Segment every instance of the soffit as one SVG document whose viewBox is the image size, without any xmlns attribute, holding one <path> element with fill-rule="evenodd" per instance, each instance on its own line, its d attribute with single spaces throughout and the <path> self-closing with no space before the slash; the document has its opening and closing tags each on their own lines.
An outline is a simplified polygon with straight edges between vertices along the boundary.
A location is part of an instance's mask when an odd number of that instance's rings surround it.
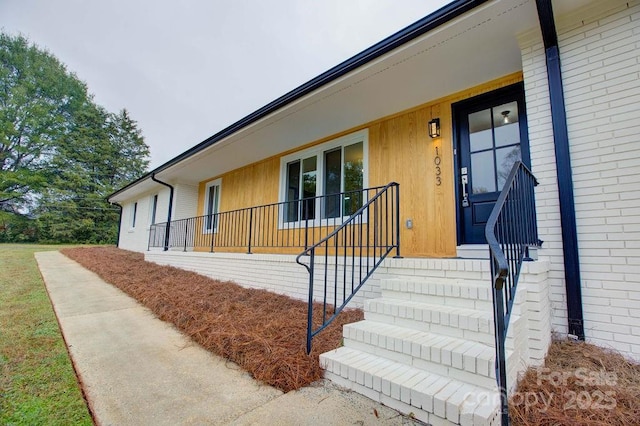
<svg viewBox="0 0 640 426">
<path fill-rule="evenodd" d="M 517 43 L 517 34 L 538 26 L 534 0 L 502 1 L 488 2 L 455 20 L 420 37 L 294 102 L 227 138 L 211 146 L 158 174 L 164 180 L 180 180 L 195 183 L 314 141 L 445 96 L 522 69 L 520 50 Z"/>
<path fill-rule="evenodd" d="M 181 182 L 193 184 L 346 130 L 446 96 L 523 69 L 517 35 L 538 27 L 535 0 L 496 0 L 484 4 L 450 22 L 427 33 L 293 102 L 226 138 L 159 172 L 156 177 L 166 182 L 173 183 Z M 561 0 L 559 10 L 569 9 L 584 0 Z M 132 187 L 119 195 L 118 199 L 139 192 Z"/>
</svg>

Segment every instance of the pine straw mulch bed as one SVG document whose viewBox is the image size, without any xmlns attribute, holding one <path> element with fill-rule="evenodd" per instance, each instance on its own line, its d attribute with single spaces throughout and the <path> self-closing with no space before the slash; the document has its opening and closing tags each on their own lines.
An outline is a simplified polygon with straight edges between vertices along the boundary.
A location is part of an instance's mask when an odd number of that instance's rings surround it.
<svg viewBox="0 0 640 426">
<path fill-rule="evenodd" d="M 514 425 L 534 426 L 545 425 L 578 425 L 582 426 L 619 425 L 640 425 L 640 364 L 626 358 L 616 351 L 605 349 L 588 343 L 565 340 L 555 340 L 550 347 L 543 367 L 528 369 L 520 380 L 516 391 L 510 400 L 510 416 Z"/>
<path fill-rule="evenodd" d="M 362 310 L 344 310 L 328 328 L 314 338 L 311 355 L 306 354 L 307 303 L 263 290 L 248 289 L 230 282 L 220 282 L 195 273 L 172 267 L 159 265 L 144 261 L 144 255 L 112 247 L 66 248 L 60 251 L 134 298 L 150 309 L 161 319 L 171 323 L 206 349 L 235 363 L 261 381 L 287 392 L 307 385 L 323 377 L 318 357 L 322 353 L 336 348 L 342 343 L 342 325 L 363 319 Z M 319 313 L 320 309 L 314 309 L 314 314 Z"/>
</svg>

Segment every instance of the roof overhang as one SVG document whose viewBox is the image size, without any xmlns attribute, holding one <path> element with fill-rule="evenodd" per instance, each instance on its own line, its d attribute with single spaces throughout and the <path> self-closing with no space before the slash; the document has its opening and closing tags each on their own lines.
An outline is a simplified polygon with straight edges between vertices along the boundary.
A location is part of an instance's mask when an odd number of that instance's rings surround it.
<svg viewBox="0 0 640 426">
<path fill-rule="evenodd" d="M 456 1 L 430 15 L 282 97 L 163 165 L 109 197 L 111 202 L 121 202 L 160 187 L 150 179 L 153 172 L 163 182 L 195 184 L 249 164 L 271 157 L 317 140 L 446 96 L 523 69 L 517 35 L 539 28 L 535 0 L 494 0 L 490 1 Z M 570 9 L 589 0 L 564 0 L 558 2 Z"/>
</svg>

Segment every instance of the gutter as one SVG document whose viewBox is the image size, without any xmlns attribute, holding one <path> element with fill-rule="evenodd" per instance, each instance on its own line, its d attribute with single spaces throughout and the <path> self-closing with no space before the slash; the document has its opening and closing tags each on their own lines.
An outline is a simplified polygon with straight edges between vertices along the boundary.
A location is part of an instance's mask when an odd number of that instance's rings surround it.
<svg viewBox="0 0 640 426">
<path fill-rule="evenodd" d="M 170 190 L 169 202 L 167 219 L 165 233 L 164 246 L 163 250 L 167 252 L 169 247 L 170 233 L 171 222 L 172 216 L 172 212 L 174 192 L 174 187 L 167 183 L 159 180 L 155 177 L 156 173 L 155 171 L 151 173 L 151 178 L 152 180 L 169 188 Z"/>
<path fill-rule="evenodd" d="M 144 180 L 157 174 L 196 154 L 280 109 L 291 103 L 387 53 L 408 42 L 438 27 L 487 2 L 489 0 L 455 0 L 423 18 L 352 57 L 316 77 L 273 101 L 186 151 L 110 195 L 109 199 Z"/>
<path fill-rule="evenodd" d="M 545 48 L 555 152 L 561 221 L 563 252 L 569 335 L 581 340 L 585 340 L 581 290 L 581 281 L 576 220 L 568 134 L 565 102 L 563 90 L 561 67 L 557 36 L 551 0 L 536 0 L 537 9 Z"/>
</svg>

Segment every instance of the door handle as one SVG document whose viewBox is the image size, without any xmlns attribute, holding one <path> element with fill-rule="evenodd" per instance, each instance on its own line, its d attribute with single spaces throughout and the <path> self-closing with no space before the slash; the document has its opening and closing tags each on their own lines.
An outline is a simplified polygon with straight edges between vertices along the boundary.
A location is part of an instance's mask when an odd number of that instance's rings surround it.
<svg viewBox="0 0 640 426">
<path fill-rule="evenodd" d="M 464 174 L 462 176 L 461 174 L 462 195 L 462 206 L 464 207 L 468 207 L 469 205 L 468 193 L 467 189 L 468 181 L 468 175 Z"/>
</svg>

